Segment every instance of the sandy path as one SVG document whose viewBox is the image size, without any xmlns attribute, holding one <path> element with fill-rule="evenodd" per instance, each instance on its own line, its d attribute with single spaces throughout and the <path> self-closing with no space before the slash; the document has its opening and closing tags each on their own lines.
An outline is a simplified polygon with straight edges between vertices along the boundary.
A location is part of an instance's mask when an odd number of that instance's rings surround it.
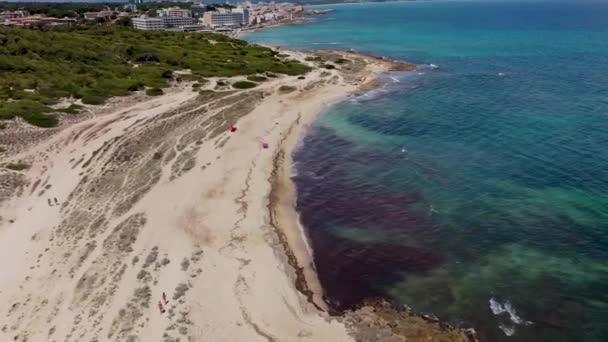
<svg viewBox="0 0 608 342">
<path fill-rule="evenodd" d="M 339 73 L 316 70 L 302 80 L 290 76 L 272 80 L 253 90 L 202 98 L 188 88 L 178 89 L 162 97 L 150 99 L 73 125 L 11 159 L 30 162 L 31 168 L 17 173 L 26 180 L 22 192 L 2 201 L 0 228 L 0 258 L 6 261 L 0 271 L 0 340 L 26 341 L 173 341 L 177 339 L 195 341 L 334 341 L 351 340 L 344 325 L 317 309 L 323 306 L 311 267 L 305 267 L 306 285 L 316 291 L 317 308 L 293 285 L 298 276 L 289 260 L 290 249 L 300 264 L 311 265 L 300 231 L 288 224 L 289 211 L 283 211 L 284 226 L 270 221 L 269 200 L 276 158 L 288 156 L 301 129 L 311 122 L 322 109 L 357 89 L 357 83 L 345 81 Z M 157 307 L 164 291 L 169 302 L 163 315 Z M 287 94 L 275 90 L 284 83 L 300 89 Z M 236 122 L 239 131 L 230 134 L 226 128 Z M 289 205 L 289 187 L 280 198 Z M 290 247 L 286 255 L 284 235 Z M 262 140 L 271 146 L 267 149 L 261 147 Z M 369 70 L 381 71 L 379 64 Z"/>
</svg>

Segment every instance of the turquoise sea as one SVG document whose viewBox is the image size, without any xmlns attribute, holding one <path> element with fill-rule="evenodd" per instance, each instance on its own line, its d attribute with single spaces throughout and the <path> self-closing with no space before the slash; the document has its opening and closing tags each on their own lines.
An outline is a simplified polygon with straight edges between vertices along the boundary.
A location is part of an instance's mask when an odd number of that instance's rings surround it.
<svg viewBox="0 0 608 342">
<path fill-rule="evenodd" d="M 417 72 L 387 74 L 385 87 L 357 98 L 351 98 L 327 110 L 307 134 L 301 148 L 295 153 L 299 210 L 315 253 L 315 263 L 329 303 L 337 310 L 350 308 L 366 297 L 381 296 L 463 327 L 474 327 L 484 341 L 608 341 L 608 2 L 431 1 L 425 2 L 373 3 L 323 6 L 337 9 L 314 23 L 271 29 L 245 37 L 251 41 L 302 49 L 349 49 L 421 64 Z"/>
</svg>

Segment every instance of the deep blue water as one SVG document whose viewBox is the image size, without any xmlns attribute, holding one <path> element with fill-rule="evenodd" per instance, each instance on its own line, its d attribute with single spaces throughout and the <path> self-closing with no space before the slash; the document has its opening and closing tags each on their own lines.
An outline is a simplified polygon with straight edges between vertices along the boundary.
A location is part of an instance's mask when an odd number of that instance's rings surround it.
<svg viewBox="0 0 608 342">
<path fill-rule="evenodd" d="M 417 2 L 335 5 L 336 11 L 311 24 L 272 29 L 248 36 L 247 40 L 302 49 L 350 49 L 423 64 L 418 72 L 387 74 L 387 86 L 370 94 L 338 104 L 327 111 L 305 137 L 303 147 L 296 152 L 298 208 L 315 252 L 315 262 L 329 302 L 337 309 L 349 308 L 366 297 L 381 295 L 461 326 L 474 326 L 486 341 L 608 341 L 608 2 L 472 2 Z"/>
</svg>

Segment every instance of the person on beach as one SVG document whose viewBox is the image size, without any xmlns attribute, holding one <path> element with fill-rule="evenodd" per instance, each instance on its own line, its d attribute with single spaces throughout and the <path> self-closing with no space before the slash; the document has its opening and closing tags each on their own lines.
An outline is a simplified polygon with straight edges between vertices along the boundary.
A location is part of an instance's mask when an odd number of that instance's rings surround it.
<svg viewBox="0 0 608 342">
<path fill-rule="evenodd" d="M 53 206 L 53 205 L 50 198 L 48 198 L 47 201 L 49 206 Z"/>
<path fill-rule="evenodd" d="M 158 304 L 159 310 L 161 314 L 164 314 L 165 312 L 165 310 L 162 303 L 159 300 Z"/>
<path fill-rule="evenodd" d="M 167 300 L 165 292 L 162 293 L 162 298 L 165 305 L 166 305 L 168 304 L 168 300 Z"/>
<path fill-rule="evenodd" d="M 54 201 L 56 205 L 59 205 L 60 204 L 56 197 L 54 197 Z"/>
</svg>

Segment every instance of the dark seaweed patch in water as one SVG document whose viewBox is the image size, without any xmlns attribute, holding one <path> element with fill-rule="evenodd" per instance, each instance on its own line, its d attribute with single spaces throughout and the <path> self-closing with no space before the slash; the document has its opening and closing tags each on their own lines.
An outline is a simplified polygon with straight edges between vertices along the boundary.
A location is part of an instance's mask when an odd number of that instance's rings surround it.
<svg viewBox="0 0 608 342">
<path fill-rule="evenodd" d="M 360 183 L 353 179 L 350 168 L 353 163 L 373 158 L 375 163 L 392 164 L 394 156 L 355 149 L 350 143 L 321 128 L 316 128 L 314 140 L 305 139 L 306 149 L 298 151 L 295 156 L 296 160 L 314 160 L 319 162 L 301 164 L 298 168 L 298 176 L 293 178 L 299 190 L 297 206 L 301 214 L 302 223 L 307 229 L 314 252 L 316 268 L 325 292 L 327 301 L 334 310 L 343 310 L 351 308 L 367 298 L 387 295 L 385 291 L 401 280 L 404 272 L 424 272 L 436 267 L 442 260 L 442 256 L 434 251 L 415 246 L 405 245 L 398 240 L 398 235 L 409 234 L 415 236 L 429 234 L 431 223 L 427 214 L 415 209 L 423 200 L 422 195 L 414 191 L 401 193 L 393 192 L 381 185 Z M 332 226 L 356 227 L 358 233 L 369 231 L 372 237 L 382 235 L 388 241 L 362 241 L 336 234 Z M 331 153 L 325 148 L 329 143 L 332 147 Z"/>
<path fill-rule="evenodd" d="M 367 298 L 381 296 L 386 294 L 384 290 L 402 278 L 401 272 L 408 271 L 424 271 L 433 268 L 440 261 L 440 257 L 428 251 L 415 248 L 388 244 L 372 243 L 358 243 L 352 240 L 337 238 L 320 230 L 311 229 L 311 238 L 315 251 L 315 258 L 318 275 L 325 291 L 326 300 L 334 310 L 343 310 L 351 308 Z"/>
</svg>

